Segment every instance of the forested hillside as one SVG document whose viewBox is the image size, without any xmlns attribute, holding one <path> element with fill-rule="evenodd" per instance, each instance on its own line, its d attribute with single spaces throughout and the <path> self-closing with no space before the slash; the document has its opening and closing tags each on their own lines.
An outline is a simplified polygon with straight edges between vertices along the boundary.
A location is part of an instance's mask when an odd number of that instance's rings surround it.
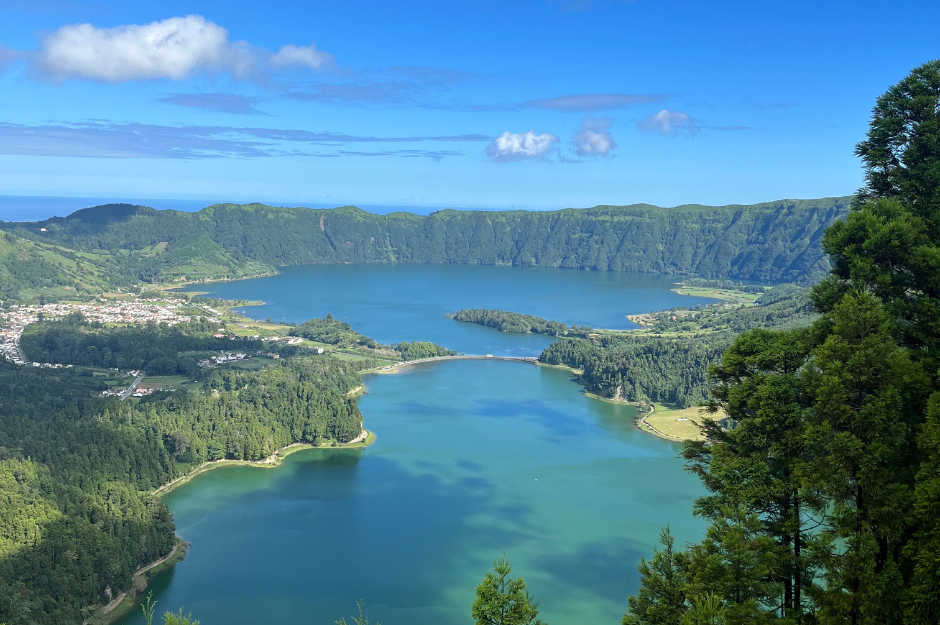
<svg viewBox="0 0 940 625">
<path fill-rule="evenodd" d="M 541 266 L 610 271 L 641 271 L 740 280 L 811 283 L 821 278 L 830 267 L 818 243 L 824 227 L 845 216 L 851 198 L 831 198 L 819 200 L 785 201 L 745 206 L 710 207 L 691 205 L 665 209 L 649 205 L 611 206 L 543 212 L 510 211 L 494 212 L 443 210 L 424 217 L 402 212 L 378 216 L 353 207 L 330 209 L 280 208 L 261 205 L 215 205 L 193 214 L 120 204 L 83 209 L 66 217 L 28 223 L 0 223 L 0 228 L 16 238 L 65 246 L 101 256 L 111 265 L 107 277 L 112 286 L 149 282 L 240 277 L 274 271 L 277 266 L 322 263 L 410 262 Z"/>
<path fill-rule="evenodd" d="M 247 337 L 212 337 L 218 324 L 199 319 L 176 326 L 149 324 L 145 326 L 131 325 L 124 327 L 107 326 L 99 323 L 88 323 L 80 314 L 76 313 L 61 319 L 32 324 L 26 328 L 20 339 L 20 345 L 31 362 L 69 364 L 103 368 L 138 369 L 152 375 L 196 375 L 198 361 L 205 357 L 201 352 L 228 350 L 260 349 L 263 344 L 266 351 L 279 350 L 286 346 L 265 344 Z"/>
<path fill-rule="evenodd" d="M 648 400 L 682 408 L 699 404 L 707 399 L 709 386 L 708 369 L 719 362 L 723 353 L 740 332 L 754 328 L 797 328 L 809 325 L 815 318 L 808 295 L 809 289 L 782 285 L 765 293 L 753 307 L 730 308 L 718 307 L 701 310 L 675 309 L 648 315 L 654 322 L 647 333 L 627 332 L 599 332 L 587 338 L 577 338 L 557 341 L 543 351 L 539 360 L 547 364 L 564 365 L 581 370 L 578 380 L 591 392 L 604 397 L 615 397 L 629 401 Z"/>
<path fill-rule="evenodd" d="M 0 361 L 0 620 L 9 625 L 57 625 L 82 623 L 82 609 L 127 590 L 135 570 L 171 551 L 175 527 L 163 501 L 145 494 L 204 461 L 222 458 L 256 461 L 293 442 L 349 441 L 361 432 L 361 413 L 347 393 L 362 383 L 351 364 L 325 356 L 284 358 L 280 365 L 258 371 L 226 370 L 201 371 L 202 391 L 156 394 L 137 403 L 96 397 L 105 386 L 80 368 L 59 370 L 16 366 Z M 35 334 L 37 346 L 49 346 L 52 354 L 80 356 L 83 343 L 116 337 L 129 341 L 114 357 L 139 360 L 149 345 L 158 351 L 193 346 L 180 337 L 183 328 L 87 329 L 72 321 L 43 324 L 52 332 Z"/>
<path fill-rule="evenodd" d="M 51 299 L 88 296 L 106 290 L 112 281 L 112 271 L 116 269 L 107 255 L 96 253 L 77 253 L 60 245 L 34 241 L 14 236 L 9 233 L 0 232 L 0 302 L 15 300 L 38 300 L 43 293 Z"/>
</svg>

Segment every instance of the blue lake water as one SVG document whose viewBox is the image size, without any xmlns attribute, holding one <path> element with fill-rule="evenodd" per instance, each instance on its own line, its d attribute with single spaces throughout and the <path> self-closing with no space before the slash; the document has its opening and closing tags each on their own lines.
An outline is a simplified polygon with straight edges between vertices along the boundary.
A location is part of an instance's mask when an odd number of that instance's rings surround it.
<svg viewBox="0 0 940 625">
<path fill-rule="evenodd" d="M 193 286 L 189 291 L 209 291 L 212 298 L 263 300 L 267 305 L 247 308 L 242 311 L 253 317 L 278 321 L 300 322 L 329 313 L 353 325 L 356 330 L 384 344 L 425 339 L 465 353 L 508 355 L 538 355 L 551 339 L 537 335 L 502 334 L 486 327 L 452 321 L 443 315 L 465 308 L 494 308 L 538 316 L 563 323 L 611 329 L 635 328 L 626 315 L 683 306 L 704 305 L 715 300 L 680 295 L 672 291 L 676 278 L 652 274 L 581 271 L 560 269 L 454 265 L 320 265 L 282 268 L 280 275 L 268 278 Z"/>
<path fill-rule="evenodd" d="M 406 368 L 401 374 L 365 376 L 367 394 L 358 401 L 368 427 L 379 435 L 375 444 L 363 450 L 310 450 L 291 455 L 279 469 L 229 467 L 206 473 L 166 497 L 181 535 L 194 544 L 186 560 L 152 584 L 160 609 L 189 610 L 206 625 L 328 624 L 355 611 L 355 600 L 365 598 L 371 621 L 389 625 L 468 625 L 474 588 L 497 557 L 505 554 L 528 583 L 549 625 L 618 623 L 638 582 L 638 559 L 651 554 L 661 527 L 669 523 L 679 542 L 698 539 L 704 526 L 690 514 L 701 487 L 682 467 L 678 445 L 638 431 L 633 424 L 635 408 L 586 398 L 565 371 L 526 364 L 489 361 L 453 361 Z M 293 268 L 276 277 L 211 286 L 215 296 L 263 299 L 268 305 L 246 309 L 253 316 L 297 321 L 331 312 L 381 342 L 428 339 L 468 352 L 534 352 L 547 342 L 543 337 L 508 335 L 442 318 L 444 312 L 464 307 L 498 307 L 578 324 L 627 328 L 626 314 L 698 302 L 669 292 L 669 278 L 552 270 L 424 265 Z M 120 623 L 143 623 L 136 612 Z"/>
</svg>

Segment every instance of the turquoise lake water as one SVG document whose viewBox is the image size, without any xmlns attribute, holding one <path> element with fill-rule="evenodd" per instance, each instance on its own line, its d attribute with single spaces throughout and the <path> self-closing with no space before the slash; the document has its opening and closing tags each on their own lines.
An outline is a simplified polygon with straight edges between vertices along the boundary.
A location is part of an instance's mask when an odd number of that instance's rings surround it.
<svg viewBox="0 0 940 625">
<path fill-rule="evenodd" d="M 548 625 L 619 623 L 627 597 L 637 588 L 639 557 L 650 555 L 661 527 L 669 523 L 679 542 L 698 539 L 705 525 L 691 516 L 691 505 L 702 489 L 677 458 L 680 446 L 641 432 L 634 427 L 635 408 L 588 399 L 565 371 L 526 364 L 489 361 L 455 361 L 405 368 L 401 374 L 364 376 L 367 394 L 358 401 L 368 427 L 379 435 L 375 444 L 363 450 L 308 450 L 291 455 L 279 469 L 231 467 L 205 473 L 166 497 L 181 536 L 194 544 L 186 560 L 152 584 L 160 610 L 184 608 L 207 625 L 329 624 L 355 612 L 355 601 L 364 597 L 371 621 L 389 625 L 467 625 L 474 588 L 497 557 L 507 555 L 516 573 L 526 578 Z M 469 353 L 535 352 L 548 342 L 544 337 L 509 335 L 443 318 L 443 312 L 464 307 L 498 307 L 591 326 L 629 327 L 625 314 L 703 302 L 669 292 L 672 280 L 658 277 L 556 270 L 421 265 L 295 268 L 276 277 L 211 286 L 216 296 L 265 300 L 268 305 L 246 309 L 253 316 L 298 321 L 332 312 L 379 341 L 432 340 Z M 136 613 L 121 621 L 124 625 L 143 623 Z"/>
</svg>

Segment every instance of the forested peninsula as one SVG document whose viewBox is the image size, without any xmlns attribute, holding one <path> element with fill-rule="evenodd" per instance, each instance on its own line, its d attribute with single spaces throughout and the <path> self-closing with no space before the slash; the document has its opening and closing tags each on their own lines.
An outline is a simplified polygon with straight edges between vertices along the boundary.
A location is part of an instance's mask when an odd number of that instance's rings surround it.
<svg viewBox="0 0 940 625">
<path fill-rule="evenodd" d="M 576 380 L 590 392 L 601 397 L 633 402 L 649 401 L 668 404 L 671 408 L 684 408 L 697 405 L 709 398 L 708 368 L 719 363 L 722 355 L 738 333 L 755 328 L 784 329 L 806 327 L 817 318 L 810 301 L 808 288 L 785 284 L 766 290 L 752 306 L 716 304 L 705 307 L 680 307 L 642 315 L 637 318 L 643 325 L 639 330 L 615 331 L 572 326 L 530 315 L 489 309 L 470 309 L 448 314 L 453 320 L 483 325 L 505 332 L 546 334 L 560 338 L 541 353 L 539 363 L 561 365 L 577 370 Z M 760 287 L 743 287 L 755 290 Z"/>
<path fill-rule="evenodd" d="M 137 284 L 237 278 L 274 273 L 280 266 L 325 263 L 448 263 L 555 267 L 609 271 L 636 271 L 753 281 L 815 283 L 830 269 L 819 243 L 824 228 L 847 214 L 851 197 L 712 207 L 691 205 L 665 209 L 645 204 L 538 212 L 516 211 L 487 212 L 443 210 L 424 217 L 402 212 L 378 216 L 351 206 L 332 209 L 281 208 L 255 204 L 219 204 L 191 213 L 120 204 L 105 205 L 38 222 L 0 222 L 0 300 L 35 301 L 41 295 L 48 301 Z"/>
<path fill-rule="evenodd" d="M 579 336 L 586 336 L 593 330 L 588 327 L 569 326 L 560 322 L 547 320 L 543 318 L 530 315 L 498 310 L 482 309 L 471 309 L 467 310 L 461 310 L 454 313 L 447 313 L 446 317 L 462 322 L 473 323 L 497 329 L 501 332 L 512 333 L 530 333 L 545 334 L 556 337 Z"/>
</svg>

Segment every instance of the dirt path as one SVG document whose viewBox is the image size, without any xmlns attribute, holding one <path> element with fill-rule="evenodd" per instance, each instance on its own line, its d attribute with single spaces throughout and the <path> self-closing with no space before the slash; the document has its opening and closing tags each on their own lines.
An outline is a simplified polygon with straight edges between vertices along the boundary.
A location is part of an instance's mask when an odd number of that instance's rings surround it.
<svg viewBox="0 0 940 625">
<path fill-rule="evenodd" d="M 360 435 L 344 444 L 344 445 L 348 445 L 365 441 L 367 439 L 369 432 L 363 428 Z"/>
<path fill-rule="evenodd" d="M 139 570 L 133 575 L 131 587 L 133 587 L 134 582 L 137 578 L 153 568 L 162 564 L 174 556 L 180 546 L 176 544 L 168 555 L 161 559 L 154 562 Z M 124 592 L 119 595 L 111 602 L 102 609 L 103 614 L 108 614 L 118 607 L 124 600 L 128 592 Z"/>
<path fill-rule="evenodd" d="M 650 424 L 646 419 L 655 412 L 655 406 L 650 403 L 650 410 L 646 415 L 642 417 L 641 422 L 648 428 L 650 432 L 664 439 L 675 441 L 682 441 L 686 439 L 668 435 L 662 432 Z"/>
</svg>

